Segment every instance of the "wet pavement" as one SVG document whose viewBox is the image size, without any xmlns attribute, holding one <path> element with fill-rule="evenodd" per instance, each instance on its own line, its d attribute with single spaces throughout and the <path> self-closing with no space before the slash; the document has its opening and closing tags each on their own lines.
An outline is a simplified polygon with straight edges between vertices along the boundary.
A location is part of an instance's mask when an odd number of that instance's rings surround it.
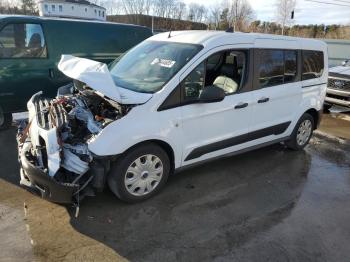
<svg viewBox="0 0 350 262">
<path fill-rule="evenodd" d="M 323 114 L 322 123 L 322 127 L 321 125 L 320 131 L 330 134 L 337 137 L 345 139 L 350 140 L 350 108 L 339 108 L 333 107 L 329 113 Z"/>
<path fill-rule="evenodd" d="M 0 132 L 0 261 L 217 261 L 349 261 L 350 236 L 350 141 L 338 141 L 318 135 L 313 138 L 310 145 L 302 152 L 287 151 L 281 144 L 236 156 L 219 160 L 178 173 L 170 178 L 164 190 L 155 197 L 145 202 L 133 205 L 123 204 L 107 190 L 93 198 L 87 198 L 82 202 L 78 218 L 74 218 L 74 209 L 45 201 L 18 186 L 19 174 L 14 129 Z M 339 130 L 332 128 L 335 118 L 330 114 L 323 121 L 321 131 L 337 135 Z"/>
</svg>

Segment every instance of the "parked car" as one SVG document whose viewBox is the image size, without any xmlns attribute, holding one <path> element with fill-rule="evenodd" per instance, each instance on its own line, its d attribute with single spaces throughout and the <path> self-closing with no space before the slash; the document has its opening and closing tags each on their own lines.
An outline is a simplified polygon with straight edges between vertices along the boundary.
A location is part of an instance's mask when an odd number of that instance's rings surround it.
<svg viewBox="0 0 350 262">
<path fill-rule="evenodd" d="M 344 61 L 341 66 L 333 67 L 329 69 L 329 73 L 327 91 L 324 108 L 327 110 L 333 105 L 337 105 L 341 106 L 350 107 L 350 61 Z"/>
<path fill-rule="evenodd" d="M 151 30 L 145 27 L 104 22 L 48 18 L 24 16 L 0 16 L 0 130 L 8 127 L 12 119 L 11 113 L 26 110 L 26 103 L 32 94 L 41 90 L 49 97 L 55 97 L 58 87 L 67 84 L 70 80 L 56 68 L 62 54 L 71 54 L 107 63 L 111 62 L 121 54 L 152 35 Z"/>
<path fill-rule="evenodd" d="M 236 154 L 283 141 L 290 149 L 301 150 L 308 144 L 313 131 L 318 125 L 326 92 L 328 72 L 327 46 L 321 41 L 272 35 L 200 31 L 180 31 L 155 35 L 139 44 L 109 66 L 90 60 L 64 55 L 58 66 L 59 70 L 72 79 L 74 83 L 60 88 L 56 99 L 50 100 L 37 93 L 28 101 L 29 121 L 28 126 L 22 125 L 19 137 L 19 149 L 22 184 L 39 188 L 42 196 L 56 202 L 69 202 L 84 195 L 86 189 L 102 190 L 107 183 L 114 194 L 124 201 L 135 202 L 147 199 L 157 193 L 165 184 L 170 173 L 209 160 L 226 155 Z"/>
</svg>

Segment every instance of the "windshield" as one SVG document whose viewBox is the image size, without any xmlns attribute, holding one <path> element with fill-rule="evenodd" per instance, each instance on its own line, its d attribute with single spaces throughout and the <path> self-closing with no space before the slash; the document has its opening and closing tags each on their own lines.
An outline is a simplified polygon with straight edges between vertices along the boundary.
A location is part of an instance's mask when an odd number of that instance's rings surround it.
<svg viewBox="0 0 350 262">
<path fill-rule="evenodd" d="M 164 85 L 168 81 L 190 60 L 202 49 L 202 45 L 169 42 L 153 41 L 144 41 L 128 52 L 119 59 L 112 63 L 109 69 L 116 85 L 123 88 L 138 92 L 151 93 L 159 91 Z"/>
</svg>

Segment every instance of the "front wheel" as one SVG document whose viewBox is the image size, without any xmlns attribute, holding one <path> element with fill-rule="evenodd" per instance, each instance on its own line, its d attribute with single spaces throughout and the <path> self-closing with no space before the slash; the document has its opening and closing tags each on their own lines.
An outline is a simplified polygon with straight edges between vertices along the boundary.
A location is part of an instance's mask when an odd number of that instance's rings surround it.
<svg viewBox="0 0 350 262">
<path fill-rule="evenodd" d="M 315 123 L 314 119 L 310 114 L 306 113 L 302 115 L 302 116 L 297 123 L 294 129 L 290 138 L 290 140 L 286 141 L 285 145 L 286 144 L 288 148 L 295 150 L 300 150 L 304 148 L 308 143 L 311 138 L 314 129 Z"/>
<path fill-rule="evenodd" d="M 0 107 L 0 130 L 4 130 L 9 128 L 11 126 L 12 122 L 12 113 L 5 113 L 1 106 Z"/>
<path fill-rule="evenodd" d="M 162 148 L 157 145 L 152 143 L 148 143 L 136 147 L 129 150 L 124 154 L 117 161 L 112 164 L 111 171 L 108 178 L 108 183 L 111 190 L 117 197 L 126 202 L 133 203 L 142 201 L 151 197 L 157 193 L 165 184 L 169 175 L 170 169 L 170 163 L 168 155 Z"/>
</svg>

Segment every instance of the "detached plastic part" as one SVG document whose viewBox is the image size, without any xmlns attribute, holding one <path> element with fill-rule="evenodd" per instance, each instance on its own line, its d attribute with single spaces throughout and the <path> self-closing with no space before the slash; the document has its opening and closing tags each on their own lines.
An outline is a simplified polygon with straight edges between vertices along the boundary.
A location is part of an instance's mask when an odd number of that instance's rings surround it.
<svg viewBox="0 0 350 262">
<path fill-rule="evenodd" d="M 30 182 L 26 185 L 37 188 L 40 192 L 42 197 L 56 203 L 73 203 L 73 194 L 78 190 L 78 186 L 73 184 L 63 183 L 59 183 L 42 170 L 30 163 L 26 156 L 24 152 L 21 152 L 20 160 L 23 172 L 21 174 L 25 180 L 24 176 L 28 177 Z"/>
</svg>

